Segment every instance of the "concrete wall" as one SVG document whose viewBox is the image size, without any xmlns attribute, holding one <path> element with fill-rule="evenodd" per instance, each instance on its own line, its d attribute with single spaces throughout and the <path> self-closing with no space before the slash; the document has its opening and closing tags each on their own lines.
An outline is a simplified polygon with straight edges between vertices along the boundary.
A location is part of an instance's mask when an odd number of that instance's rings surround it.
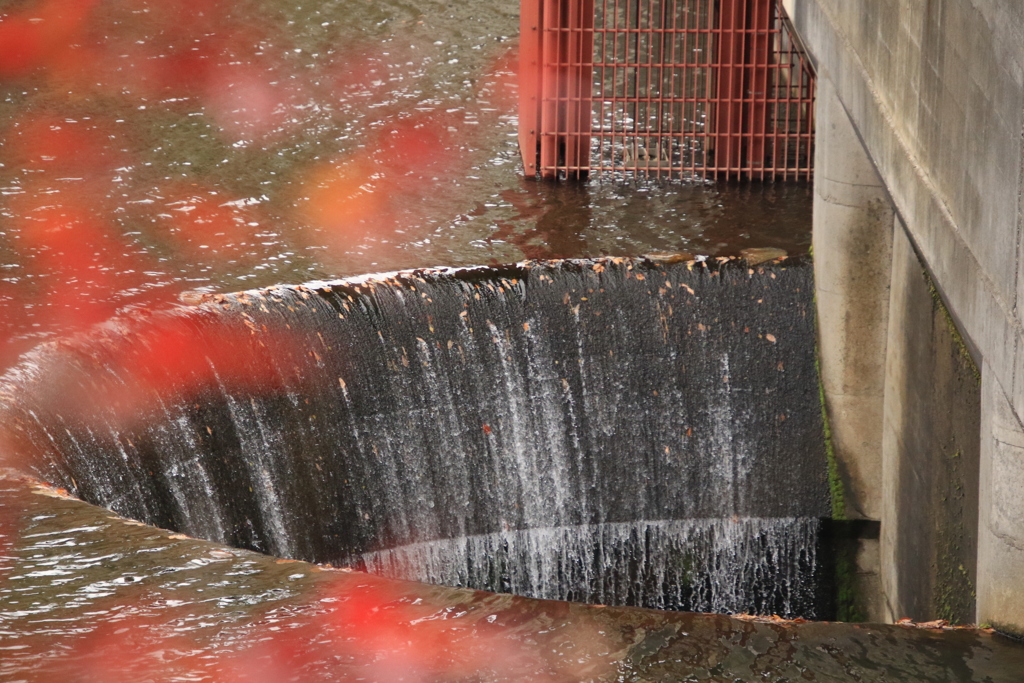
<svg viewBox="0 0 1024 683">
<path fill-rule="evenodd" d="M 829 141 L 815 148 L 814 214 L 816 219 L 813 245 L 819 328 L 820 370 L 831 427 L 832 444 L 845 492 L 843 514 L 852 519 L 880 519 L 882 413 L 893 217 L 893 208 L 884 186 L 829 81 L 820 82 L 816 112 L 818 135 Z"/>
<path fill-rule="evenodd" d="M 818 68 L 819 80 L 833 88 L 904 224 L 907 238 L 926 268 L 971 351 L 982 367 L 981 474 L 979 520 L 977 621 L 1002 624 L 1006 630 L 1024 632 L 1024 525 L 1024 473 L 1024 457 L 1014 444 L 1024 444 L 1019 416 L 1024 415 L 1024 328 L 1020 306 L 1024 285 L 1024 239 L 1024 155 L 1024 4 L 1018 0 L 783 0 L 784 6 Z M 829 145 L 828 131 L 819 128 L 818 146 Z M 888 536 L 883 518 L 883 547 Z M 887 414 L 900 409 L 886 405 Z"/>
<path fill-rule="evenodd" d="M 827 139 L 829 144 L 818 144 L 815 150 L 814 217 L 815 228 L 813 238 L 820 374 L 830 428 L 832 462 L 840 484 L 841 500 L 833 482 L 833 513 L 848 519 L 880 520 L 883 482 L 882 439 L 890 270 L 894 213 L 889 196 L 830 81 L 820 81 L 816 109 L 818 137 Z M 858 538 L 849 561 L 853 566 L 838 606 L 841 620 L 878 621 L 885 619 L 881 587 L 878 538 Z"/>
<path fill-rule="evenodd" d="M 973 623 L 976 603 L 981 388 L 977 369 L 915 253 L 902 225 L 897 221 L 894 237 L 885 381 L 881 518 L 881 579 L 884 620 L 892 621 L 906 616 L 921 622 L 940 618 L 956 623 Z"/>
<path fill-rule="evenodd" d="M 1024 428 L 1011 406 L 1010 398 L 998 381 L 988 380 L 983 383 L 982 406 L 983 421 L 981 447 L 979 525 L 977 579 L 977 611 L 979 622 L 989 623 L 997 628 L 1024 637 L 1021 616 L 1024 612 L 1024 593 L 1021 589 L 1020 575 L 1024 566 L 1024 544 L 1021 532 L 1021 521 L 1024 515 Z M 982 376 L 990 376 L 991 369 L 985 366 Z"/>
</svg>

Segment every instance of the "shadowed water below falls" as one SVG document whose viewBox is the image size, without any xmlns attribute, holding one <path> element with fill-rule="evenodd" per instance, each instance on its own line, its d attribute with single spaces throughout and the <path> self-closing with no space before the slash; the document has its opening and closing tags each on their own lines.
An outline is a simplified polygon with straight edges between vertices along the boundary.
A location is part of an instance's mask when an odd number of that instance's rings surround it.
<svg viewBox="0 0 1024 683">
<path fill-rule="evenodd" d="M 148 649 L 160 632 L 181 640 L 162 657 L 159 675 L 251 666 L 284 666 L 291 676 L 397 678 L 379 662 L 396 660 L 420 680 L 538 680 L 790 680 L 806 674 L 825 680 L 1000 680 L 1022 656 L 1016 646 L 982 632 L 740 621 L 724 617 L 535 601 L 540 598 L 650 607 L 827 618 L 833 610 L 829 543 L 822 530 L 830 509 L 814 360 L 810 265 L 798 259 L 750 267 L 742 261 L 691 262 L 620 258 L 526 263 L 498 268 L 434 269 L 215 296 L 200 304 L 156 314 L 138 310 L 83 337 L 42 346 L 4 376 L 0 391 L 5 463 L 119 515 L 55 495 L 16 476 L 7 483 L 0 535 L 13 570 L 1 588 L 10 672 L 30 671 L 32 662 L 104 661 L 105 653 Z M 385 578 L 252 555 L 246 549 L 286 558 L 366 569 Z M 396 579 L 515 593 L 526 597 L 499 596 Z M 385 642 L 415 643 L 396 655 L 372 636 L 383 631 Z"/>
</svg>

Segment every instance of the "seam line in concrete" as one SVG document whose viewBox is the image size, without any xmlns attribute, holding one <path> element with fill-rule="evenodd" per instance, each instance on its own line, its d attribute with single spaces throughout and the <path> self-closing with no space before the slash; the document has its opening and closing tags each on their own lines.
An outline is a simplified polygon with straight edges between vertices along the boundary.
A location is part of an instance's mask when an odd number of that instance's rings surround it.
<svg viewBox="0 0 1024 683">
<path fill-rule="evenodd" d="M 1019 312 L 1019 295 L 1021 258 L 1022 238 L 1022 231 L 1024 231 L 1024 116 L 1022 116 L 1022 126 L 1020 139 L 1021 147 L 1020 161 L 1018 172 L 1018 198 L 1016 234 L 1016 250 L 1014 264 L 1014 282 L 1013 293 L 1014 297 L 1013 308 L 1014 312 Z M 1016 386 L 1016 379 L 1014 375 L 1014 389 Z"/>
<path fill-rule="evenodd" d="M 1016 549 L 1016 550 L 1024 552 L 1024 544 L 1020 543 L 1010 535 L 999 532 L 992 528 L 991 522 L 988 529 L 992 534 L 1006 545 L 1008 545 Z"/>
<path fill-rule="evenodd" d="M 884 397 L 884 391 L 862 392 L 842 392 L 831 389 L 828 391 L 834 396 L 844 398 L 880 398 Z"/>
<path fill-rule="evenodd" d="M 833 200 L 831 197 L 827 197 L 819 193 L 818 195 L 822 200 L 831 205 L 836 206 L 840 206 L 846 208 L 857 209 L 861 209 L 865 207 L 862 205 L 855 205 Z"/>
<path fill-rule="evenodd" d="M 1018 379 L 1017 374 L 1019 365 L 1016 361 L 1021 350 L 1021 339 L 1019 335 L 1014 335 L 1013 342 L 1013 359 L 1010 379 L 1011 385 L 1011 391 L 1016 391 L 1017 383 Z M 984 382 L 984 375 L 981 376 Z M 1011 406 L 1013 405 L 1011 401 Z"/>
<path fill-rule="evenodd" d="M 815 180 L 819 179 L 831 183 L 839 185 L 844 185 L 850 187 L 877 189 L 885 190 L 884 184 L 874 184 L 852 183 L 833 179 L 823 176 L 819 176 Z"/>
</svg>

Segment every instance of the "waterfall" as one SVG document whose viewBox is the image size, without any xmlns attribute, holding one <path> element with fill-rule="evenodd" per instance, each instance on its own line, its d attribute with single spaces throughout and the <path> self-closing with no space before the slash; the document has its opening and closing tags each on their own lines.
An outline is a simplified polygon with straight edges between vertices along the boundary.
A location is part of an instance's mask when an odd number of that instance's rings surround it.
<svg viewBox="0 0 1024 683">
<path fill-rule="evenodd" d="M 639 522 L 522 529 L 475 536 L 416 543 L 364 554 L 360 566 L 371 573 L 447 585 L 474 586 L 540 598 L 664 609 L 685 609 L 694 611 L 804 614 L 815 611 L 821 598 L 813 581 L 805 580 L 817 562 L 819 520 L 795 518 L 773 519 L 707 519 Z"/>
<path fill-rule="evenodd" d="M 556 598 L 674 608 L 828 616 L 818 521 L 830 513 L 814 358 L 811 268 L 798 260 L 749 268 L 741 261 L 671 263 L 617 258 L 580 261 L 527 262 L 516 266 L 422 270 L 216 296 L 202 306 L 123 316 L 84 337 L 37 349 L 0 381 L 0 415 L 10 440 L 36 475 L 122 515 L 201 537 L 287 557 L 361 567 L 394 576 Z"/>
</svg>

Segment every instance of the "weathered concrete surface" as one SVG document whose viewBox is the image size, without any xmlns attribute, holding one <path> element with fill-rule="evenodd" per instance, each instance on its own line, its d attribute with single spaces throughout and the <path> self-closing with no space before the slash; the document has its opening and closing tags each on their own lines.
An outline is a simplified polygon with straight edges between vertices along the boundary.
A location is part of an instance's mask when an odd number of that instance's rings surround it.
<svg viewBox="0 0 1024 683">
<path fill-rule="evenodd" d="M 819 87 L 817 111 L 818 138 L 828 143 L 816 145 L 813 243 L 820 345 L 820 364 L 833 447 L 845 490 L 845 514 L 852 518 L 880 519 L 882 414 L 893 212 L 887 193 L 830 83 L 824 80 Z"/>
<path fill-rule="evenodd" d="M 816 112 L 818 137 L 828 143 L 815 146 L 814 234 L 813 239 L 821 373 L 835 459 L 844 494 L 842 514 L 853 519 L 881 519 L 882 488 L 882 427 L 892 231 L 894 212 L 886 191 L 830 82 L 823 80 L 819 86 Z M 879 565 L 879 538 L 859 539 L 854 561 L 853 600 L 845 617 L 875 622 L 883 619 Z"/>
<path fill-rule="evenodd" d="M 996 381 L 985 381 L 982 395 L 983 433 L 981 448 L 978 560 L 978 621 L 1019 636 L 1024 636 L 1020 618 L 1024 611 L 1024 594 L 1018 581 L 1024 562 L 1024 544 L 1019 530 L 1024 514 L 1024 428 L 1012 409 L 1008 395 Z M 987 376 L 990 370 L 986 367 L 982 370 Z"/>
<path fill-rule="evenodd" d="M 1024 332 L 1019 304 L 1024 290 L 1022 249 L 1024 161 L 1024 3 L 1014 0 L 943 0 L 886 3 L 868 0 L 783 0 L 798 33 L 818 67 L 819 80 L 831 83 L 869 154 L 919 254 L 975 356 L 982 360 L 985 395 L 1004 394 L 1016 422 L 1024 412 Z M 999 564 L 1005 571 L 990 573 L 985 564 L 1024 547 L 1024 516 L 1013 501 L 1024 498 L 1024 476 L 1024 458 L 994 458 L 1002 465 L 998 488 L 981 486 L 983 538 L 986 534 L 985 509 L 1000 510 L 998 533 L 979 547 L 978 621 L 1000 621 L 1008 628 L 1024 631 L 1024 604 L 1004 597 L 1024 595 L 1024 562 Z M 988 401 L 982 415 L 981 445 L 991 442 L 995 417 L 987 413 L 996 403 Z"/>
<path fill-rule="evenodd" d="M 883 450 L 883 494 L 881 540 L 881 569 L 886 621 L 907 617 L 920 621 L 943 619 L 956 623 L 974 622 L 977 555 L 979 438 L 981 390 L 978 371 L 929 282 L 902 226 L 898 226 L 894 238 L 886 380 Z"/>
</svg>

